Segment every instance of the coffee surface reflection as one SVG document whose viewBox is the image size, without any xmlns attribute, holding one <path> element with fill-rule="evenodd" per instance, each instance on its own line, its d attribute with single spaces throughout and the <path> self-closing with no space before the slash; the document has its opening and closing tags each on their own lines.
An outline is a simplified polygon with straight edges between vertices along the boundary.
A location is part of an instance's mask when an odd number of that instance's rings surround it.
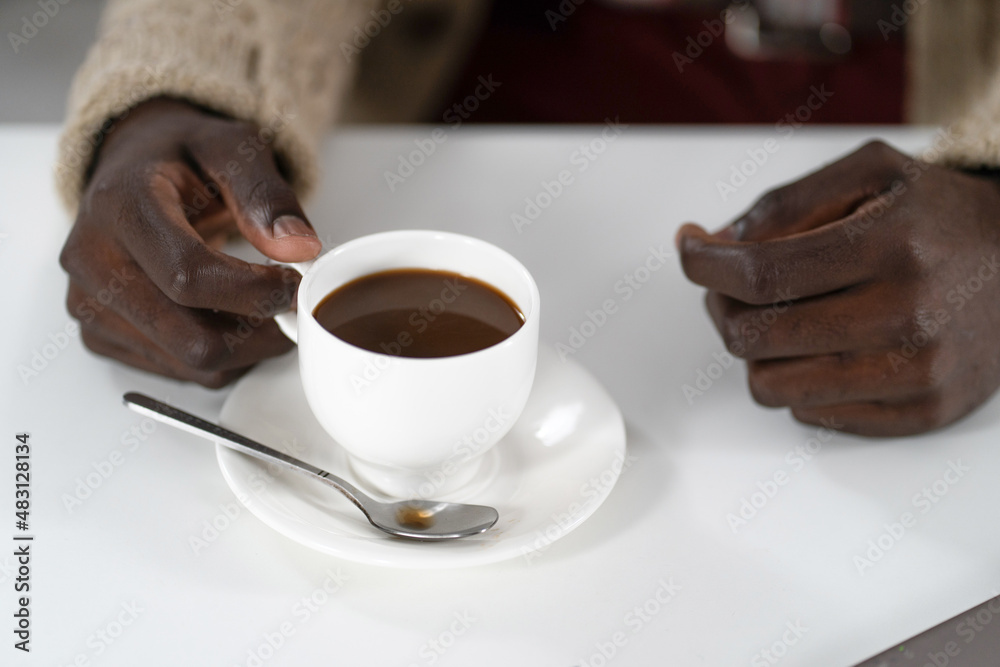
<svg viewBox="0 0 1000 667">
<path fill-rule="evenodd" d="M 501 342 L 517 331 L 524 324 L 524 315 L 507 295 L 487 283 L 452 272 L 426 269 L 402 268 L 369 274 L 342 285 L 323 298 L 313 311 L 314 318 L 328 331 L 342 340 L 367 350 L 397 356 L 423 358 L 455 356 L 480 350 Z"/>
</svg>

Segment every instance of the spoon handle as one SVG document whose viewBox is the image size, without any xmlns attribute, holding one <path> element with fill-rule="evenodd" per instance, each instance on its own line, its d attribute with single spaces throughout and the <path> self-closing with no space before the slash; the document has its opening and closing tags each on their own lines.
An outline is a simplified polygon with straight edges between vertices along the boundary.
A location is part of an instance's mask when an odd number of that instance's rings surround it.
<svg viewBox="0 0 1000 667">
<path fill-rule="evenodd" d="M 311 464 L 307 463 L 246 437 L 138 392 L 129 392 L 123 395 L 123 402 L 132 410 L 161 422 L 171 425 L 181 430 L 201 436 L 235 450 L 259 459 L 278 464 L 290 469 L 319 479 L 340 491 L 368 516 L 364 501 L 373 502 L 366 495 L 349 483 Z"/>
</svg>

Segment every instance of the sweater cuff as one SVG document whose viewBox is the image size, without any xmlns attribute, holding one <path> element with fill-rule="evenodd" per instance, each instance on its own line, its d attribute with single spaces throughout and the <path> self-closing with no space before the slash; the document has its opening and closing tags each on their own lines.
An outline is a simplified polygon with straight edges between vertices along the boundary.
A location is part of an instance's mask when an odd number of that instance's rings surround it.
<svg viewBox="0 0 1000 667">
<path fill-rule="evenodd" d="M 967 169 L 996 168 L 1000 167 L 1000 87 L 992 85 L 982 99 L 967 113 L 956 121 L 944 127 L 932 146 L 926 150 L 922 156 L 926 161 L 945 166 Z"/>
<path fill-rule="evenodd" d="M 265 3 L 245 0 L 236 12 L 218 13 L 216 3 L 193 0 L 178 0 L 166 3 L 135 0 L 110 4 L 103 19 L 102 33 L 73 82 L 67 116 L 68 121 L 59 143 L 55 177 L 60 196 L 71 213 L 77 209 L 97 147 L 114 122 L 124 119 L 133 107 L 158 95 L 184 99 L 237 119 L 248 121 L 273 131 L 273 148 L 294 189 L 302 197 L 309 195 L 317 176 L 317 142 L 329 119 L 334 91 L 327 85 L 306 93 L 273 72 L 283 49 L 304 46 L 284 42 L 281 37 L 302 36 L 286 32 L 289 17 Z M 303 65 L 297 53 L 289 58 L 288 67 Z M 286 30 L 279 37 L 269 33 L 276 23 Z"/>
</svg>

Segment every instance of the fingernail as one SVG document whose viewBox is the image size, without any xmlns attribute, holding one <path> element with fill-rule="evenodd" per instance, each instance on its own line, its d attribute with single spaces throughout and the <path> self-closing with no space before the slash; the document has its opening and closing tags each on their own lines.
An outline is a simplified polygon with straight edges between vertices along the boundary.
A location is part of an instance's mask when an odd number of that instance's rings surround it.
<svg viewBox="0 0 1000 667">
<path fill-rule="evenodd" d="M 685 238 L 689 235 L 692 230 L 700 231 L 700 227 L 699 227 L 693 223 L 684 223 L 678 230 L 674 238 L 675 248 L 679 251 Z"/>
<path fill-rule="evenodd" d="M 289 236 L 309 237 L 316 238 L 315 232 L 301 219 L 297 217 L 286 215 L 275 220 L 272 226 L 272 234 L 274 239 L 280 239 Z"/>
</svg>

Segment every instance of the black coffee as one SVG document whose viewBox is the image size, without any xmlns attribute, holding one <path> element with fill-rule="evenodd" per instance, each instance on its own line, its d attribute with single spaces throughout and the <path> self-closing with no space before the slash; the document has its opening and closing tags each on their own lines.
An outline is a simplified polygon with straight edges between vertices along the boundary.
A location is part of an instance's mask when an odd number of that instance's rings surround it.
<svg viewBox="0 0 1000 667">
<path fill-rule="evenodd" d="M 370 351 L 398 356 L 427 358 L 459 355 L 483 349 L 501 342 L 517 331 L 524 323 L 524 316 L 511 299 L 494 287 L 476 279 L 446 271 L 406 268 L 373 273 L 344 284 L 323 298 L 312 314 L 324 328 L 344 341 Z"/>
</svg>

